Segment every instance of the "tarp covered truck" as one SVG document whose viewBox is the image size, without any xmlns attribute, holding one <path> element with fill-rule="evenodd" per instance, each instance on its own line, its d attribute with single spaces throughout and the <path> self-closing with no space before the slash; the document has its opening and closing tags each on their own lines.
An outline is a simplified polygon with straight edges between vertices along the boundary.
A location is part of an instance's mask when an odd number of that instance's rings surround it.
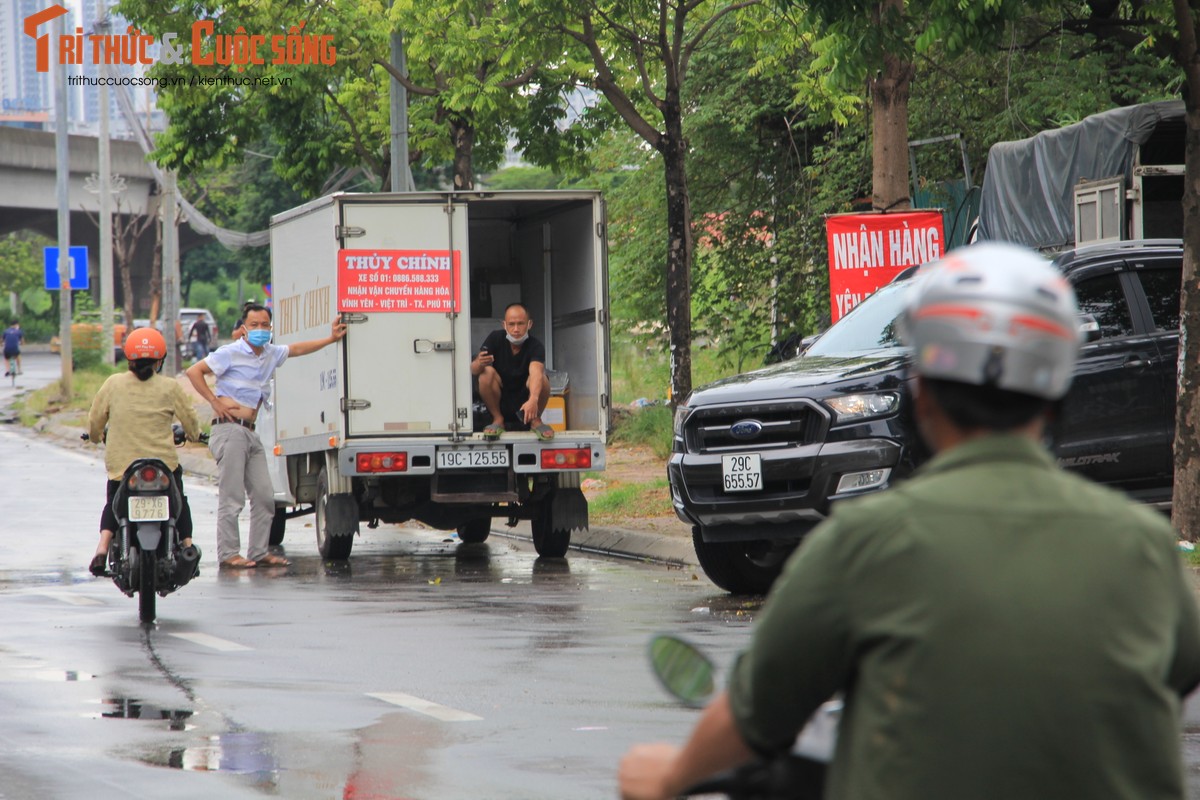
<svg viewBox="0 0 1200 800">
<path fill-rule="evenodd" d="M 997 143 L 990 149 L 982 189 L 977 235 L 978 240 L 1005 240 L 1044 250 L 1057 251 L 1080 245 L 1134 239 L 1179 238 L 1182 234 L 1185 116 L 1183 101 L 1163 101 L 1113 109 L 1090 116 L 1075 124 L 1039 133 L 1027 139 Z"/>
<path fill-rule="evenodd" d="M 284 364 L 276 373 L 272 402 L 260 411 L 260 433 L 272 461 L 277 507 L 272 543 L 281 543 L 288 518 L 314 512 L 318 549 L 326 559 L 348 558 L 360 523 L 419 521 L 437 529 L 456 529 L 463 542 L 485 541 L 494 518 L 530 521 L 535 548 L 542 556 L 564 556 L 573 532 L 588 528 L 588 506 L 580 488 L 583 472 L 604 469 L 610 409 L 605 210 L 601 194 L 588 191 L 516 191 L 477 193 L 335 194 L 282 213 L 270 221 L 275 342 L 286 344 L 323 337 L 338 314 L 349 327 L 342 342 Z M 533 320 L 532 334 L 544 342 L 553 394 L 544 420 L 557 430 L 554 439 L 540 442 L 533 432 L 507 432 L 497 441 L 484 441 L 480 431 L 491 419 L 480 402 L 468 367 L 488 332 L 500 328 L 505 305 L 520 300 Z"/>
</svg>

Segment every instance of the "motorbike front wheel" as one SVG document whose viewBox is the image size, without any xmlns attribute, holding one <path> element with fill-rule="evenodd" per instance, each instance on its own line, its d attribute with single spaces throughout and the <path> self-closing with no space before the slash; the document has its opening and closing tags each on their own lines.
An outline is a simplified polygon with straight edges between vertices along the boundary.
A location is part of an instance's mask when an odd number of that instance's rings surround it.
<svg viewBox="0 0 1200 800">
<path fill-rule="evenodd" d="M 157 555 L 156 551 L 137 550 L 139 578 L 138 582 L 139 618 L 142 623 L 153 623 L 156 617 L 156 595 Z"/>
</svg>

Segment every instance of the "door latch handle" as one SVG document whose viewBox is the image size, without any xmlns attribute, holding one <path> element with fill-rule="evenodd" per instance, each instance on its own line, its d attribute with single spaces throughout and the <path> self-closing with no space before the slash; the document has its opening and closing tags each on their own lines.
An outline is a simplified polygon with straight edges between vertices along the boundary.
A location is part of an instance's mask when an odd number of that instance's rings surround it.
<svg viewBox="0 0 1200 800">
<path fill-rule="evenodd" d="M 455 349 L 453 341 L 436 341 L 425 339 L 415 339 L 413 342 L 413 352 L 419 354 L 433 352 L 451 352 Z"/>
</svg>

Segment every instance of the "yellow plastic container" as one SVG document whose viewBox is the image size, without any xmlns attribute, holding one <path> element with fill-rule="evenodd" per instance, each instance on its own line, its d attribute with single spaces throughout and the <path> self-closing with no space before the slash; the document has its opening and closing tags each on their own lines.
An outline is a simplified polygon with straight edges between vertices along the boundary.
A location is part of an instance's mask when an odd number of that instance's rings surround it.
<svg viewBox="0 0 1200 800">
<path fill-rule="evenodd" d="M 543 422 L 548 425 L 554 430 L 559 432 L 567 430 L 567 419 L 565 401 L 565 397 L 560 395 L 554 395 L 549 398 L 547 405 L 542 415 Z"/>
</svg>

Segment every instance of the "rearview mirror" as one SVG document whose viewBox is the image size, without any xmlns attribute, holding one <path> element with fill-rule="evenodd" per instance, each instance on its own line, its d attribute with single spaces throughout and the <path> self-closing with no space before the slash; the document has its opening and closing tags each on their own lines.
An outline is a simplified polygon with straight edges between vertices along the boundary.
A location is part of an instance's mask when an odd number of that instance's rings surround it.
<svg viewBox="0 0 1200 800">
<path fill-rule="evenodd" d="M 666 690 L 672 695 L 687 705 L 697 707 L 705 705 L 715 693 L 715 666 L 711 660 L 691 644 L 677 637 L 666 635 L 657 635 L 650 641 L 649 652 L 654 672 Z"/>
<path fill-rule="evenodd" d="M 1089 342 L 1097 340 L 1101 337 L 1101 331 L 1099 323 L 1095 316 L 1089 313 L 1083 313 L 1079 315 L 1079 330 L 1083 335 L 1084 342 Z"/>
</svg>

